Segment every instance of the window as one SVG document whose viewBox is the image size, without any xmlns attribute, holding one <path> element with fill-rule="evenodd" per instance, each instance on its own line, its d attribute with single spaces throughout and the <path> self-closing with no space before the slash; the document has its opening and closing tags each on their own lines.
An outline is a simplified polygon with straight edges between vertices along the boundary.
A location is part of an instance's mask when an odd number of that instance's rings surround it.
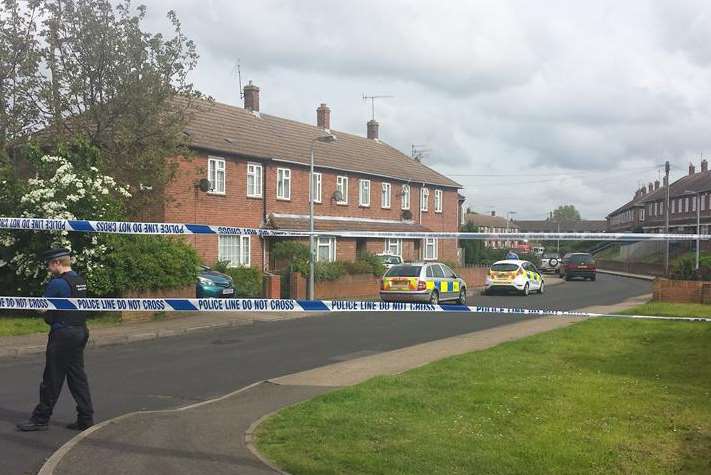
<svg viewBox="0 0 711 475">
<path fill-rule="evenodd" d="M 262 197 L 262 176 L 263 170 L 262 165 L 253 163 L 247 163 L 247 197 Z"/>
<path fill-rule="evenodd" d="M 324 237 L 318 236 L 316 246 L 316 260 L 319 262 L 332 262 L 336 260 L 336 239 L 332 237 Z"/>
<path fill-rule="evenodd" d="M 676 200 L 671 200 L 671 214 L 676 214 Z"/>
<path fill-rule="evenodd" d="M 691 211 L 696 211 L 698 195 L 692 198 L 691 199 Z"/>
<path fill-rule="evenodd" d="M 322 173 L 314 173 L 313 176 L 313 190 L 312 188 L 313 194 L 313 199 L 315 203 L 322 203 Z"/>
<path fill-rule="evenodd" d="M 391 187 L 390 183 L 382 183 L 381 200 L 381 207 L 385 209 L 391 209 Z"/>
<path fill-rule="evenodd" d="M 445 265 L 441 265 L 442 269 L 444 273 L 444 277 L 449 279 L 450 278 L 456 278 L 456 275 L 452 269 Z"/>
<path fill-rule="evenodd" d="M 370 206 L 370 180 L 361 179 L 359 182 L 359 206 L 368 207 Z"/>
<path fill-rule="evenodd" d="M 700 209 L 701 211 L 705 211 L 706 209 L 707 196 L 706 194 L 702 194 L 701 197 Z"/>
<path fill-rule="evenodd" d="M 250 236 L 230 236 L 220 235 L 218 238 L 218 260 L 223 261 L 227 261 L 229 267 L 250 266 Z"/>
<path fill-rule="evenodd" d="M 210 193 L 225 194 L 225 160 L 217 158 L 208 158 L 208 179 L 210 182 L 211 188 Z"/>
<path fill-rule="evenodd" d="M 403 184 L 401 190 L 401 209 L 404 210 L 409 210 L 410 208 L 410 186 L 406 184 Z"/>
<path fill-rule="evenodd" d="M 386 239 L 384 252 L 391 255 L 402 256 L 402 239 Z"/>
<path fill-rule="evenodd" d="M 291 194 L 291 169 L 277 168 L 277 199 L 290 200 Z"/>
<path fill-rule="evenodd" d="M 337 183 L 336 190 L 340 193 L 342 199 L 336 203 L 339 204 L 344 205 L 348 203 L 348 177 L 342 176 L 337 176 Z"/>
<path fill-rule="evenodd" d="M 445 276 L 441 266 L 437 264 L 433 265 L 428 266 L 432 270 L 432 274 L 434 278 L 444 278 Z"/>
<path fill-rule="evenodd" d="M 428 211 L 429 190 L 427 188 L 423 187 L 421 191 L 421 211 Z"/>
<path fill-rule="evenodd" d="M 437 238 L 426 238 L 424 244 L 424 260 L 432 260 L 437 259 Z"/>
<path fill-rule="evenodd" d="M 639 216 L 640 221 L 645 221 L 645 212 L 646 212 L 645 208 L 641 208 L 640 211 L 640 218 Z"/>
<path fill-rule="evenodd" d="M 684 212 L 688 212 L 689 210 L 689 198 L 684 198 L 686 199 L 683 199 Z"/>
<path fill-rule="evenodd" d="M 443 194 L 442 190 L 435 190 L 434 199 L 434 204 L 435 212 L 440 213 L 442 212 L 443 206 L 442 200 L 443 196 Z"/>
</svg>

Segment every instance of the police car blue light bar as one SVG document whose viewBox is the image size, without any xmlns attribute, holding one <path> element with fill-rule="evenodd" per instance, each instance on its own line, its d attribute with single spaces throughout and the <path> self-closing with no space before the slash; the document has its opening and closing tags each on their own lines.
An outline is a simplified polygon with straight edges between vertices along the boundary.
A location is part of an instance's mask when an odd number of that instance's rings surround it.
<svg viewBox="0 0 711 475">
<path fill-rule="evenodd" d="M 307 231 L 287 230 L 176 223 L 75 220 L 37 218 L 0 217 L 0 230 L 55 231 L 121 234 L 167 235 L 245 235 L 265 237 L 307 237 L 312 234 Z M 520 233 L 436 232 L 392 232 L 370 231 L 316 231 L 312 235 L 350 238 L 381 238 L 422 239 L 426 238 L 476 240 L 570 240 L 608 241 L 682 241 L 711 240 L 711 234 L 615 233 Z"/>
</svg>

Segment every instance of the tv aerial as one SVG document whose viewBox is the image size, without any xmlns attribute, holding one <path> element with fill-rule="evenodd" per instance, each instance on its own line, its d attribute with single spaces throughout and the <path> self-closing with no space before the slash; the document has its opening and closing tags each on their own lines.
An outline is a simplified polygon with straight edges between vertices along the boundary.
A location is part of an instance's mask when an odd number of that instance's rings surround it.
<svg viewBox="0 0 711 475">
<path fill-rule="evenodd" d="M 422 162 L 426 155 L 432 151 L 427 145 L 422 145 L 412 144 L 411 153 L 411 157 L 418 162 Z"/>
<path fill-rule="evenodd" d="M 387 98 L 392 98 L 395 96 L 389 95 L 377 95 L 369 96 L 364 93 L 363 92 L 362 99 L 365 101 L 371 101 L 371 120 L 375 120 L 374 107 L 375 101 L 376 99 Z"/>
</svg>

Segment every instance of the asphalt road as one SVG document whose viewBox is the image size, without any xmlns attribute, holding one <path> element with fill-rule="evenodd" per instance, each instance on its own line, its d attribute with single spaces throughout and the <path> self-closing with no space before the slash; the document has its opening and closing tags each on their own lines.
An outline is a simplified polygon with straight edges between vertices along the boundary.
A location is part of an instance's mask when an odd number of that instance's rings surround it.
<svg viewBox="0 0 711 475">
<path fill-rule="evenodd" d="M 412 313 L 357 313 L 353 314 L 335 314 L 200 332 L 188 335 L 110 347 L 100 347 L 87 352 L 86 361 L 98 422 L 121 414 L 138 410 L 173 408 L 219 396 L 254 382 L 313 368 L 340 361 L 503 325 L 521 318 L 509 315 Z M 15 431 L 15 423 L 28 417 L 37 399 L 44 357 L 36 355 L 24 358 L 0 360 L 0 475 L 36 473 L 53 451 L 76 434 L 62 427 L 75 417 L 73 401 L 66 387 L 60 399 L 49 432 L 21 433 Z M 595 305 L 613 304 L 651 291 L 651 282 L 599 274 L 597 282 L 574 281 L 548 288 L 545 294 L 523 297 L 510 295 L 470 297 L 469 305 L 508 306 L 569 310 Z"/>
</svg>

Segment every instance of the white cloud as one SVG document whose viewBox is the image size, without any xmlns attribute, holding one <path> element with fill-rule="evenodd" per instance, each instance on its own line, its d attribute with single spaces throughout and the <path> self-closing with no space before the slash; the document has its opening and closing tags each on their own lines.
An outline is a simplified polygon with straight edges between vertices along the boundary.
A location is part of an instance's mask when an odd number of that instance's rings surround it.
<svg viewBox="0 0 711 475">
<path fill-rule="evenodd" d="M 708 131 L 711 127 L 711 3 L 702 1 L 605 1 L 590 2 L 550 1 L 361 1 L 355 2 L 263 0 L 258 2 L 181 0 L 170 3 L 183 22 L 186 34 L 197 43 L 202 58 L 193 79 L 199 88 L 224 103 L 240 103 L 233 68 L 240 57 L 244 79 L 252 79 L 262 89 L 261 106 L 264 112 L 314 123 L 316 106 L 325 101 L 332 109 L 332 128 L 363 134 L 371 111 L 360 97 L 362 93 L 395 95 L 375 105 L 382 138 L 408 154 L 412 144 L 425 144 L 432 150 L 425 162 L 463 183 L 470 207 L 483 210 L 493 204 L 501 212 L 515 210 L 520 218 L 541 218 L 558 204 L 575 204 L 587 218 L 600 218 L 632 197 L 637 186 L 659 178 L 654 167 L 670 159 L 677 174 L 685 173 L 688 162 L 709 149 Z M 165 2 L 148 0 L 148 30 L 164 29 Z"/>
</svg>

